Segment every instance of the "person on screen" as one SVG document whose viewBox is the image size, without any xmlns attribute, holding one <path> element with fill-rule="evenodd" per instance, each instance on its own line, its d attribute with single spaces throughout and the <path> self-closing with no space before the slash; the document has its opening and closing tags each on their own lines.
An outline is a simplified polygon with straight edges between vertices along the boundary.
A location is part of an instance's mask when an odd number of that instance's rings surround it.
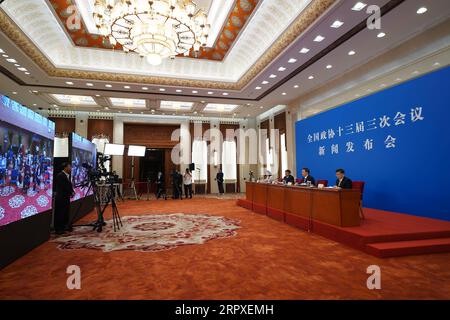
<svg viewBox="0 0 450 320">
<path fill-rule="evenodd" d="M 301 184 L 308 184 L 309 181 L 310 183 L 310 184 L 314 186 L 316 182 L 315 181 L 314 176 L 313 178 L 310 174 L 310 169 L 305 167 L 306 168 L 302 168 L 302 173 L 301 173 L 303 178 L 302 179 L 300 183 Z"/>
<path fill-rule="evenodd" d="M 68 226 L 70 210 L 70 198 L 75 195 L 73 188 L 70 175 L 71 173 L 71 163 L 62 163 L 63 170 L 57 174 L 54 184 L 55 198 L 54 222 L 54 226 L 56 234 L 63 234 L 65 230 Z"/>
<path fill-rule="evenodd" d="M 347 189 L 352 189 L 352 180 L 345 176 L 345 171 L 342 169 L 337 169 L 336 172 L 336 178 L 337 176 L 336 184 L 336 188 Z"/>
<path fill-rule="evenodd" d="M 192 175 L 189 169 L 190 168 L 186 168 L 185 173 L 183 177 L 184 189 L 185 194 L 185 198 L 188 198 L 192 199 Z"/>
<path fill-rule="evenodd" d="M 291 175 L 291 171 L 288 169 L 286 170 L 285 171 L 285 176 L 283 178 L 283 183 L 286 184 L 290 183 L 293 184 L 295 183 L 295 178 Z"/>
</svg>

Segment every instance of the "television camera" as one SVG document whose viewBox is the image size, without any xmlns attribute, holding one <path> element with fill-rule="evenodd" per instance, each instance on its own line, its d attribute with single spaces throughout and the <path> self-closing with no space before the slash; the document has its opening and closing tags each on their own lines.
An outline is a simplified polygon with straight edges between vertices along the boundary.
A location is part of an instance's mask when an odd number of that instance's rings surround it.
<svg viewBox="0 0 450 320">
<path fill-rule="evenodd" d="M 111 160 L 111 157 L 105 156 L 99 152 L 97 159 L 97 169 L 88 163 L 83 163 L 81 166 L 87 170 L 87 179 L 75 187 L 88 188 L 85 194 L 89 194 L 92 189 L 94 197 L 94 204 L 97 214 L 97 220 L 89 224 L 73 225 L 73 222 L 78 215 L 82 206 L 86 202 L 86 198 L 82 199 L 79 206 L 70 223 L 69 224 L 69 231 L 74 227 L 91 227 L 99 233 L 106 224 L 104 221 L 104 213 L 109 204 L 111 203 L 112 209 L 113 225 L 114 231 L 118 230 L 123 226 L 115 200 L 116 192 L 115 184 L 119 183 L 119 178 L 117 174 L 113 172 L 109 172 L 105 167 L 105 163 Z M 100 188 L 106 188 L 106 193 L 102 194 L 101 195 Z"/>
</svg>

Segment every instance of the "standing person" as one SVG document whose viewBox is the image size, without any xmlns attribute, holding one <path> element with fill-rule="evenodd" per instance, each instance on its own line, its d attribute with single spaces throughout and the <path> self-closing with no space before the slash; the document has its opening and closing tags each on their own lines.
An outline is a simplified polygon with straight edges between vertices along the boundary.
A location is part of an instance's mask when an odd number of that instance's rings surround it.
<svg viewBox="0 0 450 320">
<path fill-rule="evenodd" d="M 181 189 L 182 181 L 182 175 L 175 169 L 174 169 L 171 175 L 172 181 L 173 190 L 173 194 L 172 198 L 174 199 L 178 199 L 182 200 L 182 193 Z"/>
<path fill-rule="evenodd" d="M 184 173 L 183 180 L 184 186 L 185 198 L 189 198 L 188 197 L 192 199 L 192 175 L 189 169 L 190 168 L 186 168 L 185 175 Z"/>
<path fill-rule="evenodd" d="M 167 198 L 166 199 L 165 186 L 165 182 L 163 173 L 160 170 L 157 175 L 156 183 L 157 185 L 156 198 L 159 199 L 163 194 L 165 201 Z"/>
<path fill-rule="evenodd" d="M 56 234 L 62 234 L 67 227 L 69 221 L 70 209 L 70 199 L 74 194 L 74 192 L 70 176 L 71 172 L 71 167 L 70 163 L 62 163 L 63 170 L 56 176 L 54 185 L 55 193 L 55 201 L 54 222 L 54 226 Z"/>
<path fill-rule="evenodd" d="M 219 194 L 222 195 L 224 194 L 224 185 L 223 187 L 224 179 L 224 175 L 221 169 L 219 169 L 218 173 L 216 175 L 216 180 L 218 184 Z"/>
</svg>

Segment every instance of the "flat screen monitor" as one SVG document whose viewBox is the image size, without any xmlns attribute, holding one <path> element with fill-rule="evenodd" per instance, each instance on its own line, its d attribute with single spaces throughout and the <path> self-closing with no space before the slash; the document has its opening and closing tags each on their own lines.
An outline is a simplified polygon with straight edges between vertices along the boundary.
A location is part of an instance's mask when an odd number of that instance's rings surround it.
<svg viewBox="0 0 450 320">
<path fill-rule="evenodd" d="M 52 206 L 53 162 L 53 154 L 55 127 L 53 122 L 5 96 L 0 95 L 0 227 L 51 210 Z"/>
<path fill-rule="evenodd" d="M 70 159 L 72 166 L 72 172 L 71 174 L 72 182 L 75 194 L 71 199 L 72 202 L 93 194 L 92 188 L 89 188 L 89 170 L 94 170 L 96 167 L 96 145 L 75 133 L 71 133 L 71 154 Z"/>
<path fill-rule="evenodd" d="M 120 144 L 111 144 L 107 143 L 109 144 L 105 144 L 104 155 L 116 155 L 123 156 L 124 154 L 124 152 L 125 146 Z"/>
<path fill-rule="evenodd" d="M 145 146 L 141 146 L 129 145 L 128 150 L 128 156 L 144 157 L 146 152 L 146 148 Z"/>
</svg>

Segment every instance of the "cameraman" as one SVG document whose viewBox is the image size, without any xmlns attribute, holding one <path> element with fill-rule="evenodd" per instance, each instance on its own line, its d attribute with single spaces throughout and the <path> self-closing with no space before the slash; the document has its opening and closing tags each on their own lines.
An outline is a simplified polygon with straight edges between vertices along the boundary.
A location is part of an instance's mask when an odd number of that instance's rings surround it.
<svg viewBox="0 0 450 320">
<path fill-rule="evenodd" d="M 55 198 L 54 222 L 54 226 L 56 234 L 63 234 L 67 226 L 69 220 L 70 210 L 70 198 L 74 196 L 74 192 L 70 176 L 72 168 L 70 163 L 63 163 L 62 166 L 63 170 L 57 174 L 54 184 Z"/>
</svg>

